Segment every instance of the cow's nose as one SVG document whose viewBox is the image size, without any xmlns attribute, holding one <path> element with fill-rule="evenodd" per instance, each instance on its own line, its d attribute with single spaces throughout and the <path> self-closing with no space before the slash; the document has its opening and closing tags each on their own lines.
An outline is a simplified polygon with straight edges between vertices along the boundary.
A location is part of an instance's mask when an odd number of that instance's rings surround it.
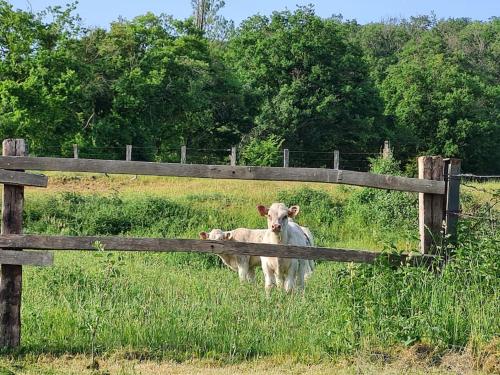
<svg viewBox="0 0 500 375">
<path fill-rule="evenodd" d="M 281 230 L 281 225 L 279 224 L 273 224 L 272 227 L 272 231 L 275 232 L 280 232 Z"/>
</svg>

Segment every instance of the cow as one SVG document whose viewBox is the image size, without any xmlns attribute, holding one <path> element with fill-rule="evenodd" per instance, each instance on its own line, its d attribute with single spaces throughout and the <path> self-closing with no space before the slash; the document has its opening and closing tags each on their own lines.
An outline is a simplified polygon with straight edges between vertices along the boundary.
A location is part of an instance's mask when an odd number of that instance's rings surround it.
<svg viewBox="0 0 500 375">
<path fill-rule="evenodd" d="M 294 206 L 288 207 L 282 203 L 274 203 L 269 207 L 262 205 L 256 206 L 259 214 L 267 218 L 268 228 L 263 237 L 262 243 L 304 246 L 311 246 L 311 242 L 306 234 L 300 226 L 293 221 L 299 212 L 299 206 Z M 279 288 L 283 287 L 287 293 L 295 289 L 302 290 L 304 286 L 304 280 L 306 269 L 311 267 L 309 261 L 305 260 L 289 258 L 269 257 L 261 256 L 262 267 L 265 279 L 265 287 L 267 294 L 275 285 Z"/>
<path fill-rule="evenodd" d="M 237 255 L 218 254 L 224 264 L 234 271 L 238 272 L 239 278 L 242 282 L 246 281 L 253 282 L 255 278 L 255 271 L 256 267 L 261 265 L 261 260 L 259 256 Z M 200 232 L 200 239 L 219 240 L 225 240 L 242 242 L 261 243 L 266 230 L 260 229 L 256 229 L 238 228 L 230 231 L 223 231 L 220 229 L 213 229 L 210 233 L 204 232 Z"/>
</svg>

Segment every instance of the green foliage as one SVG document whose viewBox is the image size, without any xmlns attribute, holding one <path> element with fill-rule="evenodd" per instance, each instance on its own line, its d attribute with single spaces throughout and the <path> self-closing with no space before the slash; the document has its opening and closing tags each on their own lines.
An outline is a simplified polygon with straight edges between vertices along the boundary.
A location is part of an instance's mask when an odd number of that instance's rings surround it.
<svg viewBox="0 0 500 375">
<path fill-rule="evenodd" d="M 28 204 L 24 217 L 29 232 L 38 233 L 73 235 L 121 235 L 128 236 L 173 237 L 192 236 L 200 231 L 205 230 L 205 218 L 210 215 L 216 215 L 212 209 L 209 213 L 204 210 L 184 206 L 166 199 L 151 197 L 130 200 L 121 198 L 117 196 L 87 196 L 70 193 L 65 193 L 58 196 Z M 171 261 L 180 263 L 197 264 L 202 267 L 210 267 L 219 263 L 218 258 L 212 255 L 172 254 Z"/>
<path fill-rule="evenodd" d="M 272 134 L 284 139 L 286 147 L 319 151 L 342 147 L 354 150 L 363 150 L 369 142 L 383 134 L 383 128 L 377 128 L 376 123 L 380 117 L 382 108 L 376 91 L 368 76 L 368 71 L 359 48 L 347 40 L 345 27 L 335 19 L 320 19 L 311 7 L 299 7 L 296 11 L 274 12 L 271 17 L 254 16 L 246 20 L 230 40 L 227 53 L 228 59 L 240 78 L 251 92 L 255 115 L 255 127 L 251 132 L 252 137 L 264 137 Z"/>
<path fill-rule="evenodd" d="M 415 230 L 418 226 L 417 196 L 412 193 L 392 191 L 386 191 L 378 189 L 365 188 L 357 190 L 353 193 L 347 205 L 346 210 L 350 215 L 357 218 L 366 225 L 373 225 L 381 228 L 374 234 L 378 237 L 383 233 L 397 231 L 398 233 L 397 237 L 403 238 L 407 241 L 415 240 L 417 234 Z M 402 175 L 399 164 L 392 156 L 388 158 L 377 158 L 371 159 L 371 172 L 381 174 L 398 175 Z M 387 247 L 392 247 L 396 237 L 392 236 L 384 236 Z"/>
<path fill-rule="evenodd" d="M 193 10 L 193 20 L 197 29 L 209 38 L 213 40 L 217 40 L 222 41 L 227 40 L 228 36 L 234 31 L 234 21 L 226 19 L 219 14 L 220 10 L 225 6 L 225 0 L 191 0 L 191 6 Z"/>
<path fill-rule="evenodd" d="M 278 166 L 281 159 L 282 161 L 282 152 L 281 147 L 283 143 L 283 139 L 280 139 L 278 136 L 272 135 L 265 139 L 262 140 L 258 139 L 253 139 L 246 145 L 245 145 L 241 151 L 240 158 L 245 165 L 266 166 Z"/>
<path fill-rule="evenodd" d="M 242 128 L 247 127 L 246 114 L 239 84 L 206 40 L 165 16 L 156 16 L 150 13 L 130 21 L 121 20 L 112 23 L 109 31 L 98 29 L 81 31 L 71 13 L 74 8 L 49 10 L 55 21 L 45 21 L 51 18 L 15 10 L 3 0 L 0 4 L 1 35 L 17 35 L 16 38 L 0 38 L 0 49 L 4 55 L 0 62 L 0 137 L 23 137 L 29 139 L 32 153 L 42 155 L 53 154 L 67 156 L 72 152 L 71 143 L 79 143 L 81 157 L 123 158 L 123 144 L 135 144 L 134 159 L 177 159 L 169 150 L 183 144 L 195 147 L 214 148 L 239 142 Z M 48 29 L 50 33 L 50 43 L 46 42 Z"/>
<path fill-rule="evenodd" d="M 398 176 L 402 175 L 400 168 L 400 163 L 392 156 L 385 158 L 380 157 L 370 158 L 370 172 L 378 174 L 385 174 Z"/>
<path fill-rule="evenodd" d="M 462 158 L 464 169 L 482 171 L 498 171 L 498 145 L 500 134 L 498 123 L 498 70 L 500 23 L 498 18 L 494 17 L 488 22 L 473 21 L 465 18 L 442 20 L 437 20 L 435 16 L 421 16 L 403 20 L 398 20 L 353 27 L 350 36 L 361 45 L 372 76 L 375 80 L 385 103 L 385 113 L 394 142 L 398 146 L 396 150 L 398 157 L 405 159 L 420 154 L 437 154 Z"/>
<path fill-rule="evenodd" d="M 407 155 L 413 154 L 415 150 L 432 154 L 440 154 L 450 157 L 461 157 L 464 161 L 464 168 L 475 170 L 484 170 L 489 167 L 498 171 L 497 155 L 500 138 L 498 127 L 498 87 L 489 86 L 481 77 L 467 72 L 451 58 L 435 50 L 436 41 L 427 36 L 417 44 L 406 47 L 399 62 L 389 68 L 387 77 L 382 84 L 382 94 L 386 102 L 386 114 L 394 116 L 396 129 L 404 139 L 405 150 Z"/>
<path fill-rule="evenodd" d="M 249 162 L 266 165 L 275 163 L 274 157 L 258 157 L 260 146 L 264 156 L 271 136 L 283 141 L 283 146 L 296 151 L 374 152 L 384 139 L 391 139 L 397 158 L 406 162 L 421 154 L 437 154 L 463 158 L 463 168 L 468 171 L 496 173 L 500 170 L 499 85 L 498 62 L 500 58 L 500 20 L 494 17 L 484 23 L 463 18 L 439 20 L 434 15 L 362 25 L 352 21 L 344 22 L 341 17 L 319 18 L 311 6 L 300 6 L 294 11 L 284 11 L 250 17 L 236 30 L 218 14 L 225 1 L 203 0 L 192 1 L 196 17 L 184 20 L 148 13 L 129 20 L 118 19 L 105 29 L 83 27 L 73 5 L 49 8 L 37 14 L 15 9 L 6 0 L 0 0 L 0 137 L 27 138 L 33 155 L 71 156 L 73 143 L 79 144 L 81 157 L 124 159 L 124 144 L 134 144 L 134 159 L 178 162 L 180 144 L 196 149 L 225 149 L 234 144 L 246 144 L 251 148 Z M 226 162 L 225 155 L 212 155 L 190 155 L 194 162 Z M 311 153 L 305 153 L 294 165 L 312 166 L 317 161 Z"/>
</svg>

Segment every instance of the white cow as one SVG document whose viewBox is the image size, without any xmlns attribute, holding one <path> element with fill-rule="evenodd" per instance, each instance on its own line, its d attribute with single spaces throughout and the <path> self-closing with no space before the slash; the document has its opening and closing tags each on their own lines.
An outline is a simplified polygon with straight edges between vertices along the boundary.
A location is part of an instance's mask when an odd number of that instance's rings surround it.
<svg viewBox="0 0 500 375">
<path fill-rule="evenodd" d="M 299 212 L 299 206 L 291 206 L 289 209 L 284 203 L 273 203 L 269 208 L 262 205 L 256 206 L 261 216 L 267 217 L 268 229 L 263 238 L 263 243 L 303 246 L 310 246 L 311 244 L 301 227 L 292 220 Z M 265 278 L 265 288 L 268 293 L 273 286 L 284 287 L 285 291 L 289 292 L 295 289 L 303 290 L 304 284 L 304 277 L 308 266 L 310 270 L 309 261 L 289 258 L 267 257 L 261 257 L 262 267 Z"/>
<path fill-rule="evenodd" d="M 253 282 L 255 278 L 255 271 L 256 267 L 261 265 L 261 260 L 259 256 L 237 255 L 217 254 L 227 266 L 238 273 L 240 281 L 248 281 Z M 234 230 L 225 232 L 220 229 L 213 229 L 210 233 L 202 232 L 200 234 L 200 239 L 221 240 L 229 240 L 241 242 L 257 243 L 261 243 L 266 231 L 265 229 L 254 229 L 238 228 Z"/>
<path fill-rule="evenodd" d="M 313 260 L 303 260 L 306 262 L 304 267 L 304 273 L 305 271 L 304 277 L 306 281 L 311 275 L 315 267 L 315 264 Z M 314 245 L 314 239 L 312 233 L 308 227 L 306 227 L 300 226 L 300 227 L 303 232 L 305 236 L 309 246 L 313 247 Z M 296 224 L 291 217 L 288 220 L 289 224 L 293 223 L 293 224 L 297 225 Z"/>
</svg>

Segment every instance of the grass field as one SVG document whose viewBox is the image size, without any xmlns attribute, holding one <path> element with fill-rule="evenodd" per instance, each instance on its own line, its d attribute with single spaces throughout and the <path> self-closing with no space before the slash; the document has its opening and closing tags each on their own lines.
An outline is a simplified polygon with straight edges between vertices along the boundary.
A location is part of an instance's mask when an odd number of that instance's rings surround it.
<svg viewBox="0 0 500 375">
<path fill-rule="evenodd" d="M 308 368 L 314 373 L 402 373 L 421 373 L 454 371 L 447 363 L 466 363 L 465 368 L 490 372 L 499 371 L 498 337 L 500 330 L 499 274 L 500 236 L 497 226 L 493 222 L 469 219 L 461 222 L 456 261 L 435 273 L 418 268 L 321 263 L 307 284 L 304 296 L 275 293 L 269 298 L 265 297 L 261 274 L 255 285 L 240 285 L 236 274 L 223 267 L 216 256 L 195 254 L 56 253 L 55 266 L 48 268 L 24 268 L 22 350 L 2 359 L 0 369 L 16 373 L 15 366 L 20 366 L 25 373 L 63 373 L 89 362 L 95 354 L 102 368 L 119 373 L 154 373 L 135 369 L 135 364 L 164 365 L 166 373 L 195 373 L 215 367 L 230 374 L 265 368 L 279 373 L 290 366 L 297 374 Z M 254 209 L 257 204 L 278 201 L 301 205 L 300 224 L 310 226 L 319 246 L 334 246 L 376 250 L 393 249 L 415 251 L 418 245 L 416 195 L 318 184 L 141 177 L 52 174 L 48 189 L 26 189 L 25 232 L 74 235 L 94 234 L 161 237 L 197 238 L 198 231 L 214 228 L 259 227 L 266 225 Z M 481 216 L 491 194 L 472 189 L 464 195 L 464 206 Z M 494 191 L 499 184 L 481 184 L 481 190 Z M 400 363 L 406 354 L 412 368 Z"/>
</svg>

